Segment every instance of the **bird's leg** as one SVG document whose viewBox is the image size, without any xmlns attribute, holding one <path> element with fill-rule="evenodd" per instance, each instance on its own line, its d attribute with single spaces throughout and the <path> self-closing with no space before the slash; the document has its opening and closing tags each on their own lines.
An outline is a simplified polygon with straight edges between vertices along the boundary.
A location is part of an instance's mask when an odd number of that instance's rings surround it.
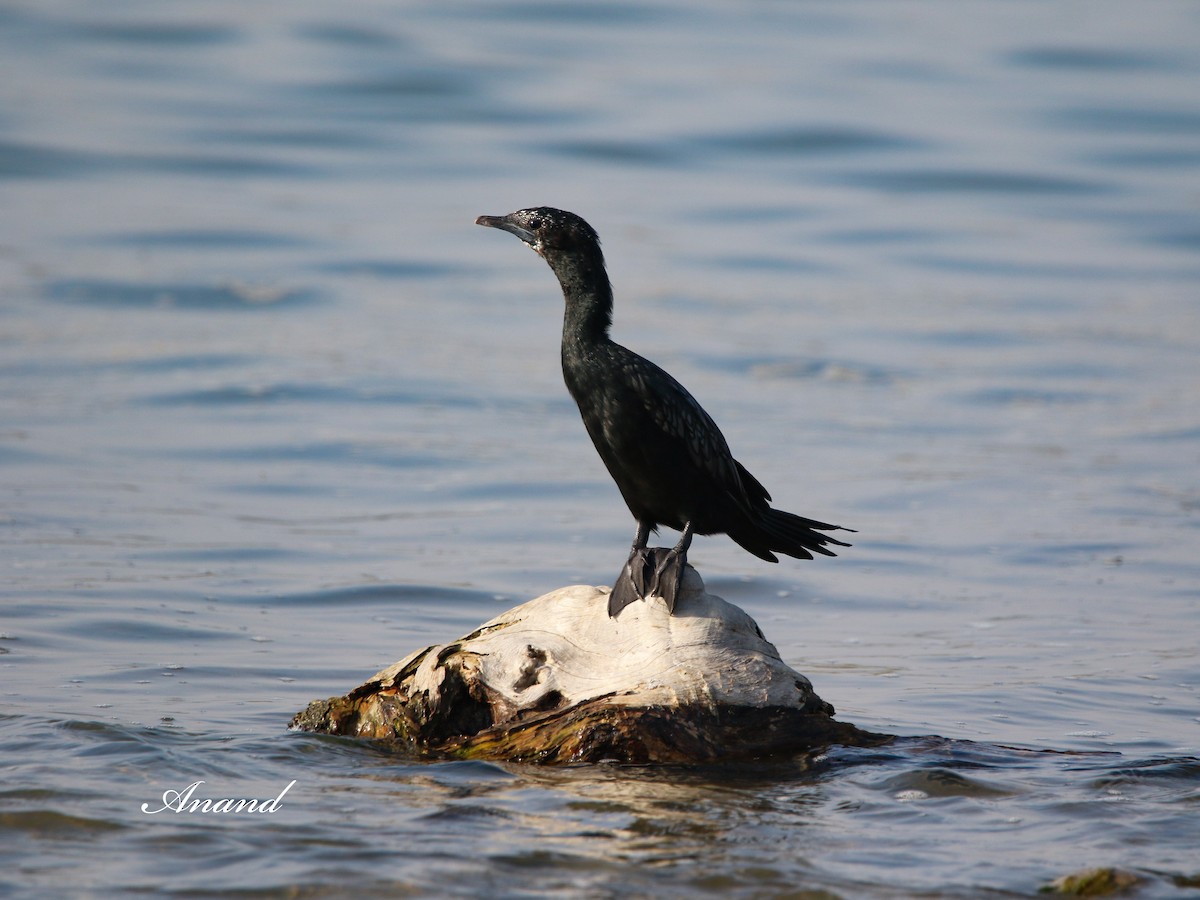
<svg viewBox="0 0 1200 900">
<path fill-rule="evenodd" d="M 637 530 L 627 562 L 612 589 L 609 596 L 608 610 L 610 617 L 614 617 L 628 604 L 645 598 L 647 592 L 646 588 L 647 576 L 652 564 L 652 556 L 648 553 L 647 548 L 651 528 L 649 524 L 639 521 Z"/>
<path fill-rule="evenodd" d="M 690 521 L 685 524 L 680 541 L 664 556 L 655 569 L 649 591 L 651 595 L 661 596 L 666 603 L 669 614 L 673 613 L 687 560 L 686 555 L 693 538 L 693 526 Z"/>
</svg>

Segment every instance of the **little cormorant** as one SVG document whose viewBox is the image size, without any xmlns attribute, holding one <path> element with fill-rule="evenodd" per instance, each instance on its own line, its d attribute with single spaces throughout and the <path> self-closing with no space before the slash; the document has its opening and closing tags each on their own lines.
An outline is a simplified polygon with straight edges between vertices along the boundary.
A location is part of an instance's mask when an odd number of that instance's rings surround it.
<svg viewBox="0 0 1200 900">
<path fill-rule="evenodd" d="M 613 617 L 630 602 L 653 595 L 661 596 L 672 613 L 693 535 L 726 534 L 750 553 L 776 563 L 776 551 L 799 559 L 812 559 L 812 552 L 834 557 L 829 545 L 850 546 L 821 532 L 846 529 L 770 508 L 768 491 L 732 455 L 720 429 L 686 389 L 660 367 L 609 339 L 613 297 L 598 236 L 591 226 L 575 214 L 548 207 L 523 209 L 505 216 L 479 216 L 475 223 L 515 234 L 548 263 L 559 280 L 566 302 L 561 350 L 564 379 L 597 450 L 638 524 L 628 561 L 610 593 L 608 612 Z M 670 551 L 647 549 L 648 538 L 661 524 L 683 532 L 679 541 Z"/>
</svg>

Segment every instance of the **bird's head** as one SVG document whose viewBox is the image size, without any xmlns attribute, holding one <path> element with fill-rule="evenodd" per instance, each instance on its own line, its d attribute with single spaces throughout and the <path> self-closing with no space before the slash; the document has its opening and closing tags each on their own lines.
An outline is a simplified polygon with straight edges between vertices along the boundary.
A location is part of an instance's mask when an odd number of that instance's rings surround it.
<svg viewBox="0 0 1200 900">
<path fill-rule="evenodd" d="M 594 229 L 580 217 L 570 212 L 549 207 L 538 207 L 519 210 L 504 216 L 478 216 L 476 224 L 500 229 L 515 235 L 541 256 L 563 254 L 568 255 L 596 253 L 599 249 L 599 239 Z"/>
</svg>

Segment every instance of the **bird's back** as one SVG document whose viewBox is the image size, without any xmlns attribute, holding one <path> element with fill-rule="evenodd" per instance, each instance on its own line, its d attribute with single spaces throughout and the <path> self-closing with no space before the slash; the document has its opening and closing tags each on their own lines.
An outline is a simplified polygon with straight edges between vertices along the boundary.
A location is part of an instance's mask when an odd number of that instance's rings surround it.
<svg viewBox="0 0 1200 900">
<path fill-rule="evenodd" d="M 744 470 L 733 458 L 719 427 L 685 388 L 662 368 L 613 341 L 606 341 L 579 354 L 564 346 L 563 361 L 564 377 L 597 450 L 636 519 L 679 529 L 692 520 L 700 534 L 727 530 L 725 522 L 737 507 L 743 509 L 766 500 L 766 493 L 753 478 L 747 486 Z"/>
</svg>

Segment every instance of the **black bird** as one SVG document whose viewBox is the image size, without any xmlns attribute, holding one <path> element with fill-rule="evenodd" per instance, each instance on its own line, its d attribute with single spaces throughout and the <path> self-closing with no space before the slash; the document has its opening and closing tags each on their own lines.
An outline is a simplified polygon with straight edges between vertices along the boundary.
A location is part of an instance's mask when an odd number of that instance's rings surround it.
<svg viewBox="0 0 1200 900">
<path fill-rule="evenodd" d="M 548 263 L 559 280 L 566 302 L 561 350 L 564 379 L 593 442 L 638 524 L 628 561 L 610 593 L 608 611 L 612 617 L 632 601 L 660 595 L 673 613 L 692 536 L 724 533 L 749 552 L 769 562 L 779 562 L 775 552 L 810 560 L 813 552 L 834 557 L 828 545 L 850 546 L 821 532 L 846 529 L 770 508 L 768 491 L 732 455 L 721 431 L 690 393 L 663 369 L 610 339 L 612 293 L 597 233 L 578 215 L 551 207 L 523 209 L 505 216 L 479 216 L 475 224 L 501 229 L 517 236 Z M 661 524 L 683 532 L 679 541 L 670 551 L 647 549 L 648 538 Z"/>
</svg>

